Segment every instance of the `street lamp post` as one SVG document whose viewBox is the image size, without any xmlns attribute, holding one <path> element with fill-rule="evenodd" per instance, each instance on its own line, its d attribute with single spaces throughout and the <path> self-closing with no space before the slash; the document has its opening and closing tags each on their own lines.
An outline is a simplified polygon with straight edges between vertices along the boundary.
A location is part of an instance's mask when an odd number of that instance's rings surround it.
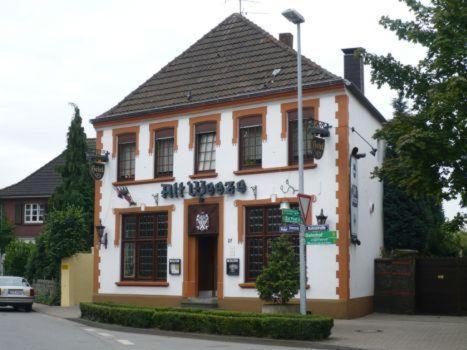
<svg viewBox="0 0 467 350">
<path fill-rule="evenodd" d="M 281 14 L 291 22 L 297 25 L 297 73 L 298 123 L 298 160 L 299 182 L 299 194 L 304 194 L 304 168 L 303 145 L 303 125 L 302 92 L 302 75 L 301 52 L 300 24 L 304 22 L 304 17 L 294 9 L 287 9 Z M 299 243 L 300 275 L 300 313 L 304 315 L 306 314 L 306 274 L 305 265 L 306 261 L 305 246 L 305 240 L 304 236 L 305 228 L 304 223 L 300 224 Z"/>
</svg>

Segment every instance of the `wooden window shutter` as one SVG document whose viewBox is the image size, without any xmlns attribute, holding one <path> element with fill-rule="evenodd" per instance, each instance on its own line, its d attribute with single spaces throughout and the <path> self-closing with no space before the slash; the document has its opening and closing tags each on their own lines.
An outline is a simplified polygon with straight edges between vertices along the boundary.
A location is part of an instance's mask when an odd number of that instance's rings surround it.
<svg viewBox="0 0 467 350">
<path fill-rule="evenodd" d="M 15 225 L 21 225 L 23 222 L 23 204 L 21 203 L 16 203 L 15 206 L 15 219 L 14 221 Z"/>
</svg>

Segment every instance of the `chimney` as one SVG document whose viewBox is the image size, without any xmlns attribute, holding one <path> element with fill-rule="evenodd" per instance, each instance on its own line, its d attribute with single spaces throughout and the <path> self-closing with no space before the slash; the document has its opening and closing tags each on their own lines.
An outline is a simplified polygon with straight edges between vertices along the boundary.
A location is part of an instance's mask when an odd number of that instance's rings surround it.
<svg viewBox="0 0 467 350">
<path fill-rule="evenodd" d="M 341 49 L 344 54 L 344 78 L 352 82 L 364 95 L 364 67 L 362 58 L 357 58 L 355 55 L 355 51 L 362 48 L 359 47 L 355 48 L 351 48 Z"/>
<path fill-rule="evenodd" d="M 290 33 L 280 33 L 279 36 L 279 41 L 280 41 L 291 48 L 293 48 L 293 35 Z"/>
</svg>

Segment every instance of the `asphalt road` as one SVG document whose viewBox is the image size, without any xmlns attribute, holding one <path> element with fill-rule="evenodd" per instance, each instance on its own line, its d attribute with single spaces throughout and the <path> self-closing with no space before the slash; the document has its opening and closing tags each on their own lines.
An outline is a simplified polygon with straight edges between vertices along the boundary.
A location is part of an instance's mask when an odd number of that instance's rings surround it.
<svg viewBox="0 0 467 350">
<path fill-rule="evenodd" d="M 271 350 L 300 349 L 290 347 L 237 343 L 199 339 L 133 333 L 102 329 L 88 326 L 82 324 L 37 312 L 28 313 L 20 311 L 15 311 L 5 308 L 0 308 L 0 350 L 53 350 L 57 349 L 74 350 L 82 349 L 91 350 L 123 349 L 132 350 L 152 349 L 157 350 L 194 350 L 217 349 L 228 350 L 232 349 L 247 350 Z"/>
</svg>

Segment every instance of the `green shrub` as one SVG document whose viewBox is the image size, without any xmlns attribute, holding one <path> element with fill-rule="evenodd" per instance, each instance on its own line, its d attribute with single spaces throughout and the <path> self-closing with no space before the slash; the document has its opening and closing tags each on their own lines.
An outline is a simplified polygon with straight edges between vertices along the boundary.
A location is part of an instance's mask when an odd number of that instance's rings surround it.
<svg viewBox="0 0 467 350">
<path fill-rule="evenodd" d="M 318 340 L 326 338 L 330 335 L 333 322 L 332 318 L 313 315 L 277 315 L 248 313 L 217 310 L 204 310 L 169 308 L 148 308 L 106 303 L 104 304 L 82 303 L 80 305 L 83 318 L 99 322 L 117 324 L 127 326 L 148 328 L 152 327 L 164 330 L 229 335 L 263 337 L 282 339 L 311 340 Z"/>
<path fill-rule="evenodd" d="M 299 290 L 299 265 L 298 260 L 288 236 L 284 235 L 272 241 L 272 250 L 271 254 L 268 258 L 268 264 L 263 270 L 256 280 L 256 286 L 260 299 L 267 301 L 272 301 L 276 303 L 286 304 Z"/>
<path fill-rule="evenodd" d="M 25 276 L 25 269 L 28 258 L 33 247 L 33 243 L 27 243 L 20 240 L 15 239 L 10 242 L 6 248 L 4 265 L 5 269 L 5 274 L 8 275 L 21 276 Z"/>
</svg>

